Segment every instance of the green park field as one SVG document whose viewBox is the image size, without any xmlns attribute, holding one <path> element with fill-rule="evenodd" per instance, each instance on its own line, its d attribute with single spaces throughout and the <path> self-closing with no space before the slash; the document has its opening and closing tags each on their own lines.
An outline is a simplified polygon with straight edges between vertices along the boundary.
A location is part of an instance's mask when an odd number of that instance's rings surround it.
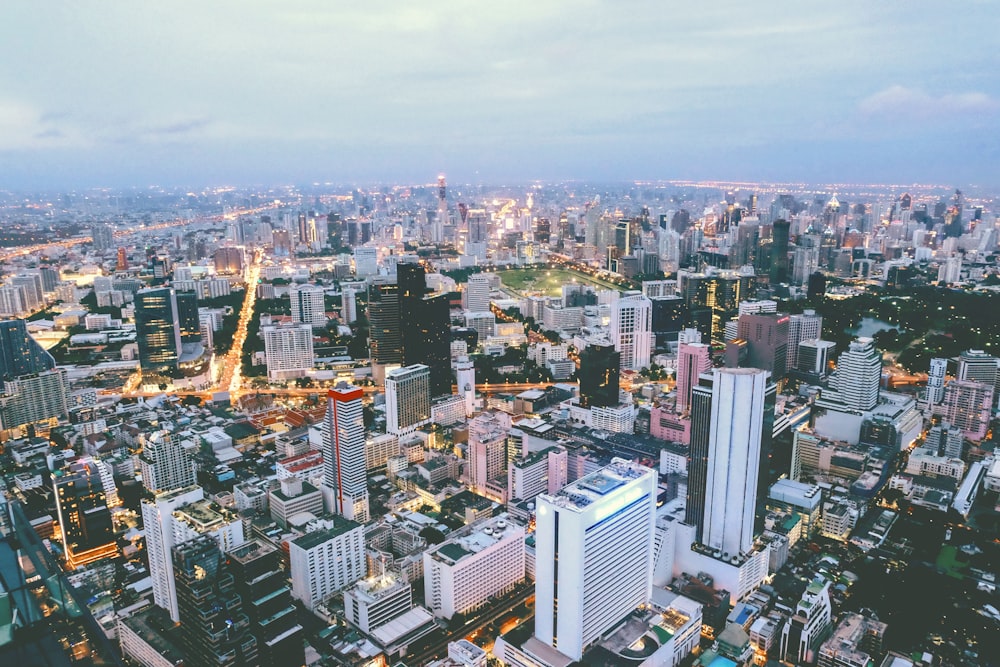
<svg viewBox="0 0 1000 667">
<path fill-rule="evenodd" d="M 600 288 L 623 290 L 623 286 L 570 269 L 510 269 L 497 272 L 504 286 L 515 292 L 522 294 L 531 293 L 538 293 L 548 296 L 560 296 L 562 285 L 572 283 L 590 284 Z"/>
</svg>

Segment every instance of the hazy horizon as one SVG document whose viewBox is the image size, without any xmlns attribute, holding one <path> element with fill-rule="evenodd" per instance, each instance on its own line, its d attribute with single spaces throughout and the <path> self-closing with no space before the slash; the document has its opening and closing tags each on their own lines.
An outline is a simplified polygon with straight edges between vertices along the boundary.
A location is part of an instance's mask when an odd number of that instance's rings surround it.
<svg viewBox="0 0 1000 667">
<path fill-rule="evenodd" d="M 164 5 L 56 2 L 44 5 L 12 0 L 0 29 L 0 164 L 2 189 L 76 189 L 213 184 L 430 182 L 441 171 L 454 183 L 605 182 L 715 180 L 811 183 L 916 183 L 997 186 L 1000 179 L 1000 55 L 993 46 L 1000 8 L 996 2 L 875 4 L 856 1 L 816 7 L 781 1 L 762 7 L 724 1 L 677 7 L 648 2 L 445 2 L 413 6 L 378 1 L 340 8 L 329 3 L 181 2 Z"/>
</svg>

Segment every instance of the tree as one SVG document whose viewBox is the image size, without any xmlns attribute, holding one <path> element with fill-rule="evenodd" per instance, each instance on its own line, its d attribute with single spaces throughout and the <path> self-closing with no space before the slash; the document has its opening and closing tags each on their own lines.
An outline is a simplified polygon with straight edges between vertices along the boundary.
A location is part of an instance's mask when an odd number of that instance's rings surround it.
<svg viewBox="0 0 1000 667">
<path fill-rule="evenodd" d="M 418 535 L 426 540 L 429 545 L 435 545 L 443 543 L 447 539 L 445 534 L 433 527 L 429 526 L 422 529 L 418 534 Z"/>
</svg>

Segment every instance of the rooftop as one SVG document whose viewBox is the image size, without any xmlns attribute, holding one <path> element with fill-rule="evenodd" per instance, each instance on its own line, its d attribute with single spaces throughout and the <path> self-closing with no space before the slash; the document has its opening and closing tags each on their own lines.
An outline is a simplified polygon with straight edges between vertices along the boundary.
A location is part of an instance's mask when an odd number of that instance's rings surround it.
<svg viewBox="0 0 1000 667">
<path fill-rule="evenodd" d="M 331 517 L 334 524 L 332 528 L 323 529 L 307 533 L 293 540 L 291 543 L 304 550 L 309 550 L 350 531 L 362 525 L 358 523 L 335 515 Z"/>
<path fill-rule="evenodd" d="M 565 508 L 581 510 L 616 489 L 632 481 L 653 473 L 651 469 L 624 459 L 614 458 L 611 464 L 566 486 L 555 495 L 542 495 L 554 504 Z"/>
</svg>

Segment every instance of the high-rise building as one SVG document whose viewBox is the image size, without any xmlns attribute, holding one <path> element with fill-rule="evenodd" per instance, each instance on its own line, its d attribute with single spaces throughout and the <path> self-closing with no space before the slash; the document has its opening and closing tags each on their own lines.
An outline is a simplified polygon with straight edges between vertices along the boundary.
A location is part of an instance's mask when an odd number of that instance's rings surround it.
<svg viewBox="0 0 1000 667">
<path fill-rule="evenodd" d="M 311 610 L 334 594 L 352 585 L 366 575 L 366 565 L 364 529 L 361 524 L 335 515 L 329 527 L 313 531 L 288 542 L 293 596 Z"/>
<path fill-rule="evenodd" d="M 621 362 L 621 354 L 612 343 L 599 342 L 587 345 L 581 352 L 579 373 L 581 405 L 586 408 L 599 407 L 612 407 L 619 405 L 619 381 Z"/>
<path fill-rule="evenodd" d="M 815 659 L 817 650 L 824 639 L 828 636 L 832 621 L 832 611 L 829 593 L 829 581 L 818 578 L 808 585 L 796 607 L 795 613 L 782 630 L 780 645 L 780 657 L 792 664 L 811 664 Z"/>
<path fill-rule="evenodd" d="M 450 619 L 456 614 L 469 614 L 489 604 L 493 598 L 510 592 L 525 579 L 525 532 L 523 526 L 511 521 L 505 513 L 486 521 L 462 530 L 444 542 L 425 551 L 423 555 L 425 606 L 437 616 Z"/>
<path fill-rule="evenodd" d="M 238 274 L 242 273 L 245 263 L 245 258 L 246 252 L 245 248 L 238 246 L 229 246 L 216 249 L 213 257 L 216 274 Z"/>
<path fill-rule="evenodd" d="M 640 293 L 628 293 L 612 304 L 611 313 L 610 336 L 616 350 L 621 353 L 621 370 L 640 370 L 649 366 L 653 346 L 652 331 L 652 302 Z"/>
<path fill-rule="evenodd" d="M 765 497 L 762 491 L 766 484 L 770 439 L 773 422 L 775 387 L 769 383 L 769 374 L 763 369 L 715 369 L 701 376 L 692 394 L 692 425 L 688 468 L 689 474 L 686 522 L 695 527 L 695 540 L 727 559 L 749 553 L 754 542 L 756 504 Z"/>
<path fill-rule="evenodd" d="M 356 247 L 353 252 L 354 256 L 355 270 L 355 275 L 361 278 L 376 275 L 378 271 L 378 249 L 371 247 Z"/>
<path fill-rule="evenodd" d="M 380 383 L 384 380 L 386 368 L 399 365 L 403 363 L 399 291 L 398 286 L 393 279 L 385 277 L 376 277 L 371 280 L 368 289 L 368 316 L 370 323 L 370 352 L 375 380 Z"/>
<path fill-rule="evenodd" d="M 164 287 L 160 288 L 139 290 L 135 295 L 136 340 L 138 345 L 140 368 L 144 376 L 172 378 L 178 370 L 182 344 L 176 295 L 173 289 Z"/>
<path fill-rule="evenodd" d="M 998 367 L 1000 367 L 1000 359 L 988 354 L 981 350 L 966 350 L 959 355 L 956 377 L 959 380 L 965 380 L 983 383 L 996 389 L 998 385 Z"/>
<path fill-rule="evenodd" d="M 838 357 L 836 371 L 829 384 L 837 391 L 837 399 L 852 409 L 866 411 L 874 407 L 878 402 L 882 370 L 882 354 L 874 345 L 872 338 L 859 338 L 850 343 L 849 348 Z"/>
<path fill-rule="evenodd" d="M 386 429 L 389 434 L 400 435 L 411 432 L 431 419 L 430 388 L 430 369 L 421 363 L 390 371 L 386 376 L 385 385 Z"/>
<path fill-rule="evenodd" d="M 142 448 L 139 458 L 143 486 L 151 493 L 174 490 L 193 485 L 196 480 L 196 469 L 195 462 L 180 441 L 173 438 L 170 432 L 162 429 L 148 434 L 141 434 Z"/>
<path fill-rule="evenodd" d="M 650 598 L 652 583 L 653 539 L 656 507 L 657 472 L 632 462 L 616 458 L 611 464 L 572 483 L 553 495 L 543 494 L 536 497 L 535 620 L 535 638 L 573 660 L 579 660 L 590 646 Z"/>
<path fill-rule="evenodd" d="M 259 667 L 294 667 L 305 664 L 304 654 L 303 627 L 298 623 L 296 610 L 291 598 L 291 592 L 281 567 L 281 554 L 277 548 L 255 538 L 227 552 L 227 569 L 234 579 L 234 589 L 243 601 L 243 611 L 248 616 L 250 633 L 257 641 Z"/>
<path fill-rule="evenodd" d="M 297 285 L 290 287 L 289 292 L 292 321 L 298 323 L 304 323 L 319 328 L 326 326 L 327 322 L 324 297 L 324 288 L 318 285 L 307 284 L 305 285 Z"/>
<path fill-rule="evenodd" d="M 345 517 L 361 522 L 368 521 L 368 500 L 365 455 L 365 430 L 362 400 L 363 396 L 362 389 L 343 382 L 328 391 L 328 401 L 325 422 L 323 455 L 324 475 L 324 485 L 332 490 L 334 510 Z"/>
<path fill-rule="evenodd" d="M 820 339 L 822 335 L 822 316 L 817 314 L 814 310 L 806 309 L 803 313 L 790 315 L 788 325 L 787 358 L 787 370 L 798 369 L 798 346 L 802 341 Z"/>
<path fill-rule="evenodd" d="M 932 406 L 938 404 L 943 400 L 944 394 L 945 379 L 947 370 L 947 359 L 941 358 L 931 358 L 928 375 L 926 395 L 927 403 Z"/>
<path fill-rule="evenodd" d="M 250 622 L 244 610 L 244 602 L 236 590 L 235 576 L 226 568 L 226 559 L 215 540 L 205 534 L 173 548 L 172 552 L 176 581 L 181 640 L 185 655 L 184 664 L 194 667 L 233 667 L 258 664 L 258 642 L 250 632 Z"/>
<path fill-rule="evenodd" d="M 774 313 L 741 314 L 738 323 L 738 339 L 746 341 L 748 353 L 746 366 L 769 371 L 775 380 L 782 378 L 787 371 L 787 360 L 789 315 Z"/>
<path fill-rule="evenodd" d="M 25 321 L 20 319 L 0 321 L 0 381 L 11 380 L 18 376 L 34 374 L 55 369 L 55 359 L 33 339 L 28 332 Z"/>
<path fill-rule="evenodd" d="M 789 253 L 789 237 L 790 223 L 782 218 L 773 222 L 770 271 L 770 284 L 787 283 L 790 277 L 788 251 Z"/>
<path fill-rule="evenodd" d="M 942 402 L 934 411 L 955 427 L 961 430 L 966 438 L 974 440 L 981 440 L 985 437 L 989 427 L 994 401 L 994 390 L 993 386 L 978 382 L 966 380 L 952 380 L 946 384 Z"/>
<path fill-rule="evenodd" d="M 678 348 L 676 378 L 676 410 L 681 414 L 690 408 L 693 388 L 698 382 L 698 377 L 712 368 L 711 350 L 710 346 L 699 342 L 700 343 L 681 343 Z"/>
<path fill-rule="evenodd" d="M 507 438 L 510 428 L 494 412 L 483 412 L 469 422 L 468 449 L 468 461 L 467 473 L 470 484 L 476 492 L 486 495 L 487 486 L 490 481 L 504 478 L 507 473 L 508 456 L 507 451 Z"/>
<path fill-rule="evenodd" d="M 304 377 L 314 366 L 313 330 L 309 323 L 261 327 L 261 334 L 264 340 L 267 371 L 269 382 L 278 382 L 290 379 Z"/>
<path fill-rule="evenodd" d="M 797 365 L 796 370 L 807 375 L 822 378 L 826 377 L 831 355 L 837 345 L 833 342 L 816 339 L 801 341 L 797 347 Z"/>
<path fill-rule="evenodd" d="M 91 229 L 92 242 L 94 250 L 101 252 L 110 249 L 114 244 L 113 230 L 111 226 L 106 224 L 95 224 Z"/>
<path fill-rule="evenodd" d="M 5 429 L 11 429 L 33 424 L 41 425 L 45 431 L 54 419 L 68 417 L 68 407 L 67 397 L 69 386 L 66 369 L 59 368 L 54 370 L 19 376 L 4 382 L 3 387 L 4 396 L 0 397 L 0 424 Z"/>
<path fill-rule="evenodd" d="M 477 312 L 490 311 L 491 276 L 486 273 L 477 273 L 469 276 L 463 296 L 464 298 L 464 309 L 468 311 Z"/>
<path fill-rule="evenodd" d="M 373 576 L 363 579 L 344 593 L 344 613 L 348 621 L 364 633 L 370 635 L 375 630 L 409 611 L 413 608 L 411 584 L 397 572 L 381 572 Z"/>
<path fill-rule="evenodd" d="M 468 356 L 463 355 L 458 357 L 455 363 L 457 389 L 458 395 L 464 397 L 466 417 L 471 417 L 475 410 L 476 393 L 475 380 L 475 368 L 474 364 Z"/>
<path fill-rule="evenodd" d="M 98 561 L 114 557 L 117 552 L 105 484 L 101 471 L 95 461 L 83 459 L 52 473 L 52 479 L 62 544 L 67 564 L 70 569 Z"/>
<path fill-rule="evenodd" d="M 21 274 L 13 276 L 9 280 L 11 285 L 15 287 L 22 287 L 26 306 L 29 310 L 35 310 L 41 308 L 45 305 L 44 292 L 41 276 L 37 274 Z"/>
<path fill-rule="evenodd" d="M 176 585 L 172 561 L 172 549 L 175 544 L 175 540 L 172 514 L 176 509 L 204 499 L 204 490 L 198 486 L 187 487 L 161 493 L 152 498 L 142 499 L 141 506 L 149 569 L 152 586 L 154 603 L 169 612 L 171 619 L 176 623 L 179 619 L 177 605 Z"/>
<path fill-rule="evenodd" d="M 400 327 L 403 349 L 403 361 L 404 365 L 425 364 L 430 368 L 431 396 L 438 396 L 451 393 L 452 381 L 450 363 L 450 307 L 447 295 L 441 294 L 426 296 L 428 290 L 423 266 L 412 263 L 404 263 L 397 266 L 397 282 L 399 294 Z"/>
</svg>

